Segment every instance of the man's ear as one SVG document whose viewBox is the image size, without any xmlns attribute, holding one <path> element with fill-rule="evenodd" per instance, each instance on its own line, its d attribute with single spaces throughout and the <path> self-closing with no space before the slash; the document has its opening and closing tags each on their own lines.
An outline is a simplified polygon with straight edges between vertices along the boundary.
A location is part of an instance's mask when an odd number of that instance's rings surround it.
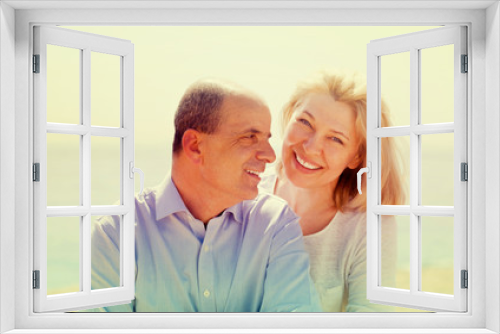
<svg viewBox="0 0 500 334">
<path fill-rule="evenodd" d="M 362 160 L 358 153 L 356 155 L 347 166 L 350 169 L 356 169 L 354 168 L 358 167 Z"/>
<path fill-rule="evenodd" d="M 185 131 L 182 139 L 182 143 L 183 151 L 187 158 L 194 162 L 194 163 L 198 163 L 202 161 L 201 151 L 200 148 L 200 143 L 202 138 L 201 133 L 193 129 L 189 129 Z"/>
</svg>

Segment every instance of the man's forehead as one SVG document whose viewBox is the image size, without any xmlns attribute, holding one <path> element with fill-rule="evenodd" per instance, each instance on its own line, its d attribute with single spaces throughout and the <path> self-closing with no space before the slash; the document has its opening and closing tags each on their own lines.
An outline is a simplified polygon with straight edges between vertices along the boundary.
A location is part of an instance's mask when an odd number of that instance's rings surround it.
<svg viewBox="0 0 500 334">
<path fill-rule="evenodd" d="M 257 127 L 255 127 L 251 125 L 248 125 L 244 127 L 234 128 L 229 130 L 228 133 L 235 136 L 246 134 L 254 134 L 258 136 L 261 136 L 269 138 L 272 136 L 269 128 Z"/>
<path fill-rule="evenodd" d="M 270 136 L 270 132 L 271 118 L 269 110 L 265 107 L 264 108 L 248 109 L 237 109 L 229 110 L 226 114 L 222 116 L 218 131 L 220 133 L 225 133 L 231 135 L 236 135 L 246 133 L 262 134 L 266 136 Z"/>
<path fill-rule="evenodd" d="M 234 109 L 245 108 L 263 108 L 267 109 L 267 106 L 263 100 L 259 97 L 249 92 L 241 92 L 236 94 L 231 94 L 225 97 L 222 104 L 222 110 L 228 110 L 230 111 Z"/>
<path fill-rule="evenodd" d="M 236 122 L 240 121 L 244 122 L 253 119 L 257 119 L 263 121 L 267 121 L 270 117 L 270 111 L 266 104 L 260 99 L 244 95 L 239 95 L 237 96 L 229 96 L 224 99 L 221 108 L 221 119 L 223 123 L 226 120 Z"/>
</svg>

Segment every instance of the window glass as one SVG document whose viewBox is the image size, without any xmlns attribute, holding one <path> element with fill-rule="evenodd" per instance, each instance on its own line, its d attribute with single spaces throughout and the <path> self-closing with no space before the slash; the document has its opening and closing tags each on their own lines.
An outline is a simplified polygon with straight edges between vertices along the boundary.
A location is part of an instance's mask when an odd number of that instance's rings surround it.
<svg viewBox="0 0 500 334">
<path fill-rule="evenodd" d="M 94 126 L 101 126 L 120 127 L 121 123 L 121 57 L 114 55 L 95 52 L 91 52 L 91 124 Z"/>
<path fill-rule="evenodd" d="M 93 236 L 91 249 L 92 251 L 91 261 L 92 271 L 92 290 L 96 290 L 121 286 L 120 281 L 120 276 L 121 258 L 120 254 L 121 250 L 121 224 L 122 220 L 121 216 L 104 217 L 102 216 L 92 216 L 91 227 Z M 103 243 L 99 243 L 96 236 L 104 234 L 102 233 L 117 235 L 116 242 L 111 249 L 113 249 L 113 252 L 107 252 L 104 257 L 103 254 L 98 248 Z M 107 280 L 102 279 L 103 275 L 98 274 L 103 271 L 115 273 L 115 275 L 106 275 Z M 96 273 L 99 275 L 94 275 Z"/>
<path fill-rule="evenodd" d="M 81 88 L 80 84 L 81 67 L 80 63 L 81 55 L 81 50 L 77 49 L 53 45 L 48 44 L 47 50 L 47 122 L 76 124 L 80 124 Z"/>
<path fill-rule="evenodd" d="M 410 216 L 382 216 L 380 227 L 381 233 L 381 286 L 386 287 L 408 290 L 410 289 Z M 395 276 L 390 274 L 395 272 Z"/>
<path fill-rule="evenodd" d="M 380 138 L 381 163 L 380 174 L 380 196 L 381 200 L 380 204 L 385 205 L 394 205 L 396 202 L 399 205 L 410 205 L 410 200 L 409 196 L 410 190 L 410 167 L 410 140 L 409 136 L 401 136 L 397 137 Z M 395 181 L 396 178 L 400 178 L 399 183 L 401 188 L 400 193 L 406 194 L 404 202 L 397 198 L 395 194 L 387 191 L 387 184 Z"/>
<path fill-rule="evenodd" d="M 80 136 L 76 135 L 60 134 L 53 134 L 49 133 L 47 136 L 47 206 L 80 206 Z"/>
<path fill-rule="evenodd" d="M 438 47 L 424 49 L 420 50 L 421 62 L 421 124 L 453 122 L 454 116 L 454 45 L 447 45 Z"/>
<path fill-rule="evenodd" d="M 410 125 L 410 53 L 408 52 L 396 53 L 398 54 L 385 55 L 380 57 L 381 95 L 383 100 L 387 103 L 392 115 L 392 126 L 406 126 Z"/>
<path fill-rule="evenodd" d="M 421 141 L 421 205 L 440 206 L 454 206 L 454 156 L 453 152 L 454 144 L 454 133 L 443 134 L 421 135 Z"/>
<path fill-rule="evenodd" d="M 91 161 L 92 167 L 91 174 L 92 182 L 91 187 L 92 205 L 109 205 L 118 204 L 121 199 L 120 190 L 121 192 L 121 138 L 92 136 L 91 141 Z"/>
<path fill-rule="evenodd" d="M 47 217 L 47 294 L 49 295 L 76 292 L 80 291 L 80 245 L 81 217 Z"/>
<path fill-rule="evenodd" d="M 423 216 L 420 221 L 421 235 L 421 269 L 422 273 L 421 280 L 421 291 L 453 295 L 454 276 L 453 273 L 454 263 L 453 258 L 454 245 L 453 241 L 454 237 L 454 221 L 453 217 L 437 217 Z"/>
</svg>

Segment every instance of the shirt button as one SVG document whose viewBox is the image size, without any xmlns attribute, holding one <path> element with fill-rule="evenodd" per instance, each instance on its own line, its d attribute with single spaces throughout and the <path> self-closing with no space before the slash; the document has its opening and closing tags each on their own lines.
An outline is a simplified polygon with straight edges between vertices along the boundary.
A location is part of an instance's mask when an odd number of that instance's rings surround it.
<svg viewBox="0 0 500 334">
<path fill-rule="evenodd" d="M 209 250 L 209 246 L 205 245 L 207 246 L 204 246 L 204 252 L 208 252 Z"/>
<path fill-rule="evenodd" d="M 210 292 L 207 288 L 204 292 L 204 296 L 207 298 L 211 297 L 210 296 Z"/>
</svg>

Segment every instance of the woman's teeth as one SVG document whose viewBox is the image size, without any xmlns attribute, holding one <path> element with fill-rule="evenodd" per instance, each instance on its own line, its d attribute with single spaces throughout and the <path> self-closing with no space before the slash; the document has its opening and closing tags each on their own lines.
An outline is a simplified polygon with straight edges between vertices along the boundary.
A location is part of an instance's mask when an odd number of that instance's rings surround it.
<svg viewBox="0 0 500 334">
<path fill-rule="evenodd" d="M 313 165 L 303 160 L 297 155 L 296 154 L 296 158 L 299 163 L 299 164 L 308 169 L 314 170 L 318 169 L 322 168 L 321 167 Z"/>
</svg>

